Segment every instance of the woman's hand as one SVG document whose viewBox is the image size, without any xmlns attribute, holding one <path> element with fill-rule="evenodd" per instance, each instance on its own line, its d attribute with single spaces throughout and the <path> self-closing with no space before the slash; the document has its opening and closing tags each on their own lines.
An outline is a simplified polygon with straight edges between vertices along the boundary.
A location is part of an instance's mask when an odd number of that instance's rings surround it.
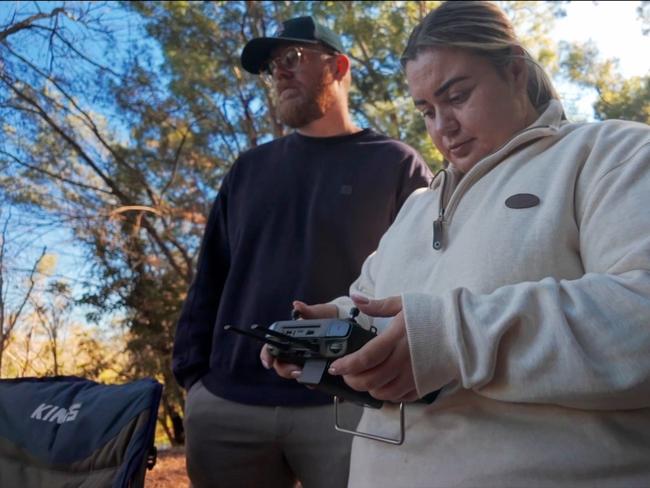
<svg viewBox="0 0 650 488">
<path fill-rule="evenodd" d="M 413 401 L 418 399 L 412 368 L 405 323 L 403 314 L 401 297 L 395 296 L 379 300 L 369 300 L 364 297 L 352 295 L 352 299 L 359 310 L 367 315 L 374 317 L 394 317 L 387 328 L 379 335 L 367 343 L 360 349 L 335 361 L 330 367 L 329 374 L 342 375 L 346 383 L 352 388 L 358 391 L 367 391 L 375 398 L 392 402 Z"/>
<path fill-rule="evenodd" d="M 266 369 L 274 368 L 277 374 L 282 377 L 288 379 L 294 379 L 298 377 L 302 370 L 300 366 L 278 360 L 268 352 L 268 347 L 265 343 L 260 353 L 260 358 L 262 363 Z M 322 304 L 308 305 L 300 301 L 294 301 L 292 304 L 295 311 L 299 312 L 300 316 L 305 319 L 332 318 L 336 318 L 338 314 L 337 306 L 330 304 Z"/>
</svg>

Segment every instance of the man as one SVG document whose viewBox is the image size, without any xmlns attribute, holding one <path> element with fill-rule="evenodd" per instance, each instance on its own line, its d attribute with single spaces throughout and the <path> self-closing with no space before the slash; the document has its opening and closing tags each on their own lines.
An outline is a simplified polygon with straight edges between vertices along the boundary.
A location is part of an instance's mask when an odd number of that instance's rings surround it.
<svg viewBox="0 0 650 488">
<path fill-rule="evenodd" d="M 246 44 L 241 56 L 242 67 L 252 73 L 269 75 L 277 98 L 277 112 L 281 121 L 297 131 L 241 154 L 223 181 L 208 221 L 201 249 L 196 277 L 189 291 L 177 328 L 173 362 L 175 377 L 188 392 L 185 415 L 187 468 L 194 487 L 291 487 L 298 478 L 305 488 L 346 486 L 351 438 L 334 430 L 331 397 L 282 378 L 263 368 L 259 360 L 261 344 L 223 329 L 228 324 L 246 328 L 253 324 L 267 326 L 278 320 L 290 319 L 293 299 L 315 304 L 345 294 L 359 273 L 365 257 L 372 252 L 411 191 L 429 184 L 431 174 L 419 155 L 411 147 L 354 124 L 348 110 L 348 94 L 351 82 L 350 63 L 336 34 L 307 16 L 284 21 L 282 31 L 274 37 L 255 38 Z"/>
</svg>

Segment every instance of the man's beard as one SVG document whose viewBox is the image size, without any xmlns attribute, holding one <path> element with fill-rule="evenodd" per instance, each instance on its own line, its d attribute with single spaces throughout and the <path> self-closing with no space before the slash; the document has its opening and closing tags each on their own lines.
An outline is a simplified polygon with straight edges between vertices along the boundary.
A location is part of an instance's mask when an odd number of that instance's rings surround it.
<svg viewBox="0 0 650 488">
<path fill-rule="evenodd" d="M 277 115 L 279 120 L 284 124 L 292 128 L 298 128 L 303 127 L 316 120 L 324 116 L 336 100 L 332 88 L 331 80 L 327 80 L 325 72 L 323 75 L 317 84 L 307 87 L 305 92 L 283 101 L 279 100 L 277 107 Z"/>
</svg>

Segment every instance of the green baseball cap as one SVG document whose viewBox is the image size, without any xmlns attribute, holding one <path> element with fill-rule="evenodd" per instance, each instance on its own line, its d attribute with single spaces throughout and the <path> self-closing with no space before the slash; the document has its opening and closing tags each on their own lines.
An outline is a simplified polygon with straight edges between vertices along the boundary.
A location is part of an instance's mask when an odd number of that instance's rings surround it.
<svg viewBox="0 0 650 488">
<path fill-rule="evenodd" d="M 262 68 L 269 58 L 272 50 L 277 46 L 284 43 L 321 44 L 326 46 L 337 52 L 344 52 L 339 36 L 328 28 L 317 23 L 310 15 L 291 19 L 284 22 L 279 30 L 274 36 L 257 38 L 250 40 L 243 49 L 241 55 L 241 63 L 243 68 L 250 73 L 259 74 Z"/>
</svg>

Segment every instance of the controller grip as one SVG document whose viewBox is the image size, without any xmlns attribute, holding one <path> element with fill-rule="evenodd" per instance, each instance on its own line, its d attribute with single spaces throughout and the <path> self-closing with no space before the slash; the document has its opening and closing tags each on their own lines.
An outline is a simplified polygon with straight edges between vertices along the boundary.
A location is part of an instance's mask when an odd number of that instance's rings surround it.
<svg viewBox="0 0 650 488">
<path fill-rule="evenodd" d="M 382 408 L 383 401 L 376 399 L 366 392 L 359 392 L 351 388 L 346 384 L 341 376 L 333 376 L 326 372 L 329 367 L 330 361 L 323 359 L 306 360 L 301 374 L 297 379 L 298 382 L 315 388 L 326 393 L 357 404 L 374 408 Z"/>
<path fill-rule="evenodd" d="M 354 390 L 347 385 L 341 376 L 333 376 L 326 373 L 324 376 L 322 381 L 319 385 L 319 389 L 334 396 L 337 396 L 341 399 L 352 402 L 359 405 L 378 409 L 382 407 L 384 402 L 373 397 L 367 392 L 361 392 Z"/>
</svg>

